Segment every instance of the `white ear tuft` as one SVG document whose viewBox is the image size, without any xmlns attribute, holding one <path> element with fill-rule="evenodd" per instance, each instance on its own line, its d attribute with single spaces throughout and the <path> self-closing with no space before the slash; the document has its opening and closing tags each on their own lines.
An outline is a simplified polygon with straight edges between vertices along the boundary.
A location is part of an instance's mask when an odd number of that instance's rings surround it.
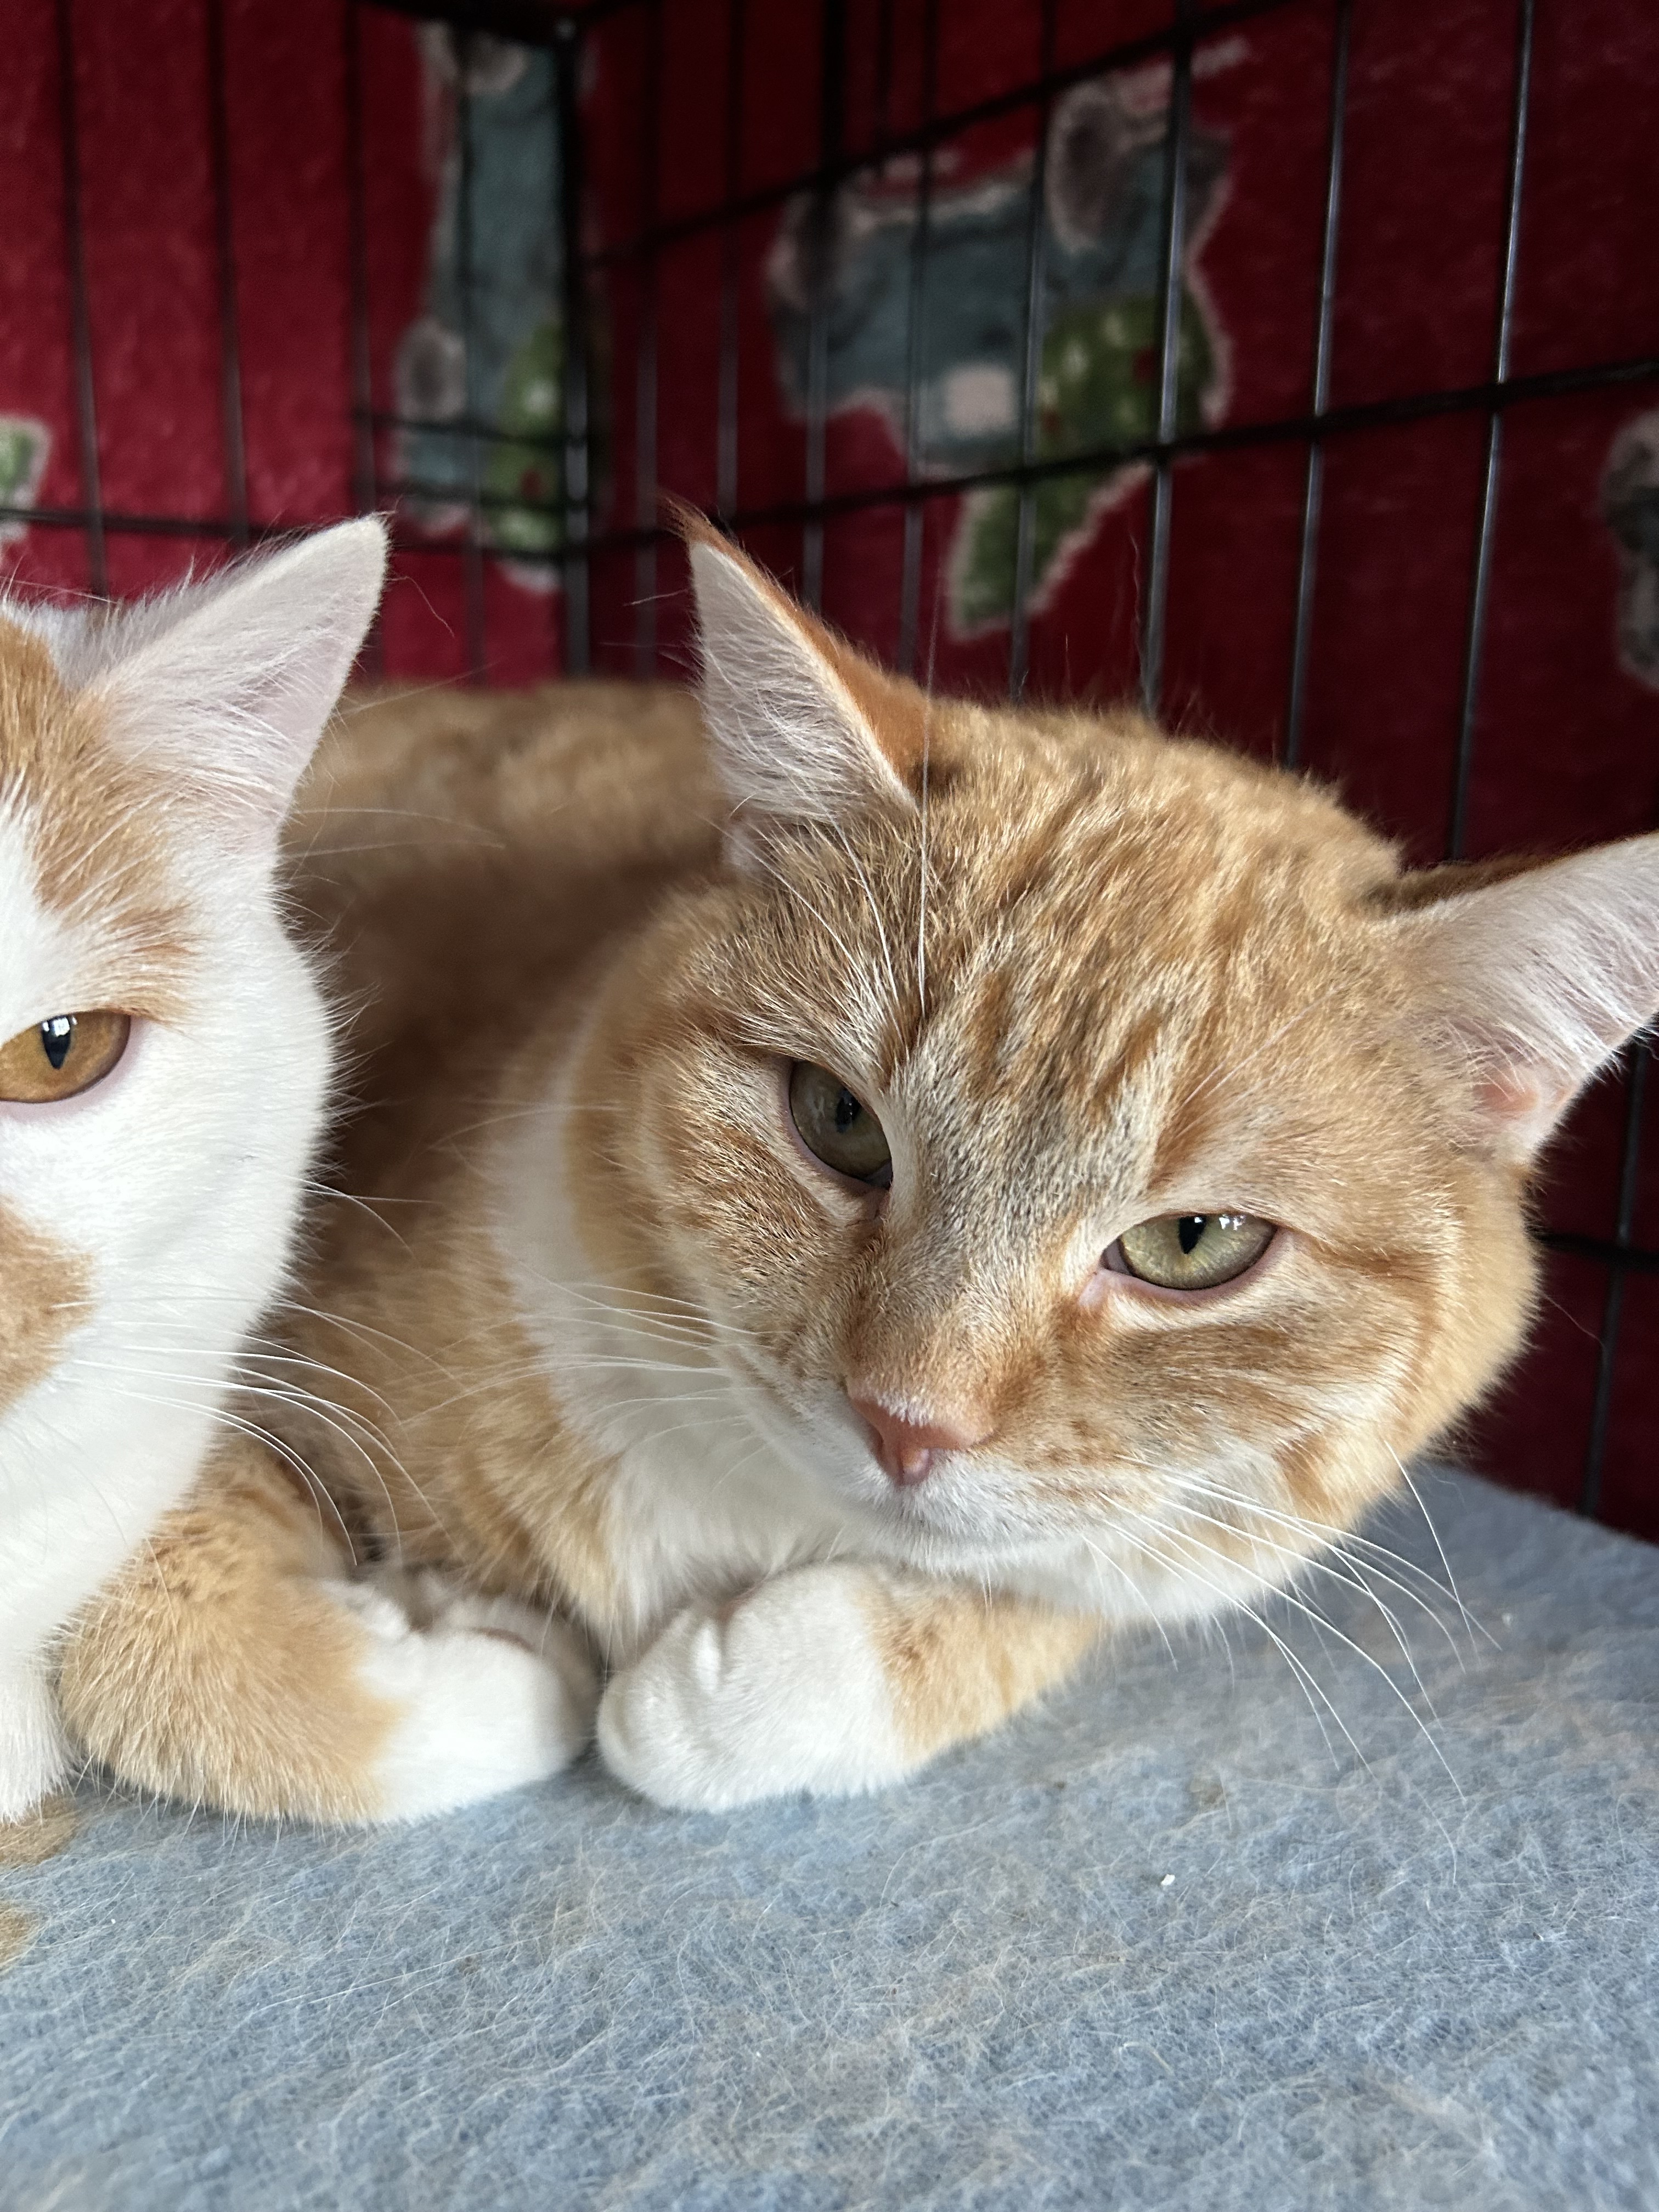
<svg viewBox="0 0 1659 2212">
<path fill-rule="evenodd" d="M 1659 1014 L 1659 834 L 1587 851 L 1447 897 L 1395 921 L 1436 1019 L 1471 1064 L 1498 1150 L 1524 1161 L 1545 1141 L 1575 1094 L 1630 1037 Z"/>
<path fill-rule="evenodd" d="M 740 840 L 742 817 L 759 816 L 793 821 L 830 821 L 878 804 L 915 804 L 848 687 L 784 596 L 741 558 L 706 538 L 690 543 L 689 554 L 697 608 L 702 667 L 700 696 L 723 782 L 732 800 Z"/>
<path fill-rule="evenodd" d="M 96 641 L 88 694 L 106 707 L 115 742 L 176 769 L 185 787 L 229 818 L 236 841 L 269 847 L 351 668 L 378 602 L 386 565 L 386 532 L 379 520 L 365 518 L 324 531 L 277 552 L 115 617 Z"/>
</svg>

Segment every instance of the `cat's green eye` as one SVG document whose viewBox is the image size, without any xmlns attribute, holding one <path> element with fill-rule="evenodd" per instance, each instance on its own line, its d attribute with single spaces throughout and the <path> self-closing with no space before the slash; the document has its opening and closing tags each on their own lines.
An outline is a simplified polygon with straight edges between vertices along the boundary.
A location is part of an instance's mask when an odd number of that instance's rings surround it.
<svg viewBox="0 0 1659 2212">
<path fill-rule="evenodd" d="M 791 1115 L 802 1142 L 813 1155 L 838 1173 L 878 1188 L 889 1188 L 892 1176 L 891 1154 L 879 1121 L 836 1073 L 814 1063 L 795 1062 L 791 1069 L 788 1096 Z"/>
<path fill-rule="evenodd" d="M 1274 1224 L 1243 1212 L 1224 1212 L 1163 1216 L 1126 1231 L 1107 1257 L 1108 1264 L 1120 1263 L 1121 1271 L 1160 1288 L 1196 1291 L 1214 1287 L 1243 1274 L 1262 1256 L 1275 1235 Z"/>
<path fill-rule="evenodd" d="M 53 1103 L 84 1091 L 110 1073 L 123 1056 L 131 1031 L 131 1017 L 115 1011 L 94 1011 L 52 1017 L 18 1033 L 0 1046 L 0 1103 Z"/>
</svg>

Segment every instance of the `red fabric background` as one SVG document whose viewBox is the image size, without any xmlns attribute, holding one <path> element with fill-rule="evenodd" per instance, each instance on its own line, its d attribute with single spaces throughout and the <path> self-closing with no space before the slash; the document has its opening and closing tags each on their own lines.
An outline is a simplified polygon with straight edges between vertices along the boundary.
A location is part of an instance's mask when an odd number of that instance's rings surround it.
<svg viewBox="0 0 1659 2212">
<path fill-rule="evenodd" d="M 178 518 L 176 535 L 110 532 L 111 586 L 128 593 L 224 553 L 210 525 L 228 514 L 204 0 L 148 0 L 118 9 L 76 0 L 76 85 L 103 501 L 112 514 Z M 1597 504 L 1608 447 L 1620 426 L 1659 403 L 1652 383 L 1528 402 L 1508 412 L 1468 823 L 1470 852 L 1562 847 L 1655 825 L 1659 696 L 1622 668 L 1615 648 L 1615 550 Z M 1356 0 L 1331 398 L 1340 406 L 1486 380 L 1491 373 L 1516 23 L 1514 0 Z M 1485 417 L 1468 413 L 1341 435 L 1328 443 L 1304 758 L 1426 860 L 1446 837 Z M 306 524 L 353 507 L 345 10 L 340 0 L 226 0 L 230 182 L 250 507 L 256 528 Z M 1658 353 L 1659 16 L 1647 0 L 1540 0 L 1512 368 L 1519 374 Z M 1226 193 L 1195 260 L 1227 359 L 1225 422 L 1267 422 L 1307 410 L 1312 364 L 1333 18 L 1329 0 L 1295 1 L 1217 33 L 1195 80 L 1195 121 L 1226 144 Z M 727 0 L 665 0 L 660 117 L 647 106 L 647 10 L 625 9 L 594 33 L 585 91 L 589 246 L 623 243 L 647 221 L 652 174 L 662 216 L 691 218 L 724 199 L 731 137 L 742 193 L 800 178 L 818 158 L 819 9 L 749 5 L 738 118 L 727 130 Z M 1171 718 L 1266 754 L 1283 742 L 1304 465 L 1301 447 L 1272 445 L 1186 460 L 1176 471 L 1164 705 Z M 8 10 L 0 161 L 0 412 L 40 418 L 53 432 L 40 507 L 81 505 L 53 11 L 47 0 Z M 434 185 L 417 35 L 408 21 L 365 7 L 359 14 L 375 401 L 390 405 L 393 350 L 423 297 Z M 1572 1498 L 1583 1462 L 1607 1277 L 1594 1263 L 1555 1260 L 1536 1347 L 1470 1438 L 1475 1458 L 1506 1480 Z M 721 238 L 711 229 L 665 246 L 654 264 L 660 356 L 657 483 L 706 505 L 715 499 Z M 1042 694 L 1112 697 L 1133 687 L 1145 489 L 1109 511 L 1030 632 L 1030 683 Z M 741 226 L 739 508 L 801 496 L 806 441 L 780 386 L 763 273 L 778 216 L 768 207 Z M 595 557 L 592 604 L 597 665 L 682 664 L 686 617 L 677 556 L 628 549 Z M 1607 1516 L 1659 1535 L 1659 1490 L 1644 1402 L 1659 1339 L 1659 1279 L 1629 1279 L 1607 1459 Z M 946 113 L 1031 79 L 1040 64 L 1037 0 L 943 0 L 937 107 Z M 884 57 L 877 0 L 851 0 L 845 143 L 870 152 L 921 116 L 922 9 L 897 6 Z M 830 522 L 824 537 L 825 611 L 881 653 L 897 646 L 902 518 L 879 506 Z M 380 641 L 391 672 L 438 678 L 465 672 L 462 566 L 451 549 L 403 553 Z M 603 282 L 607 471 L 596 526 L 629 527 L 653 495 L 633 471 L 642 270 L 623 261 Z M 1612 1235 L 1623 1102 L 1616 1079 L 1584 1103 L 1553 1162 L 1541 1208 L 1553 1227 Z M 488 677 L 524 681 L 557 665 L 560 605 L 489 562 L 483 581 Z M 1056 11 L 1056 58 L 1064 66 L 1168 22 L 1170 0 L 1067 0 Z M 831 492 L 894 481 L 902 461 L 884 420 L 866 408 L 832 417 L 826 446 Z M 26 583 L 83 591 L 90 580 L 82 532 L 38 522 L 3 556 Z M 995 173 L 1034 143 L 1030 105 L 964 131 L 947 147 L 955 183 Z M 1007 632 L 961 640 L 937 629 L 938 680 L 994 692 L 1006 684 Z M 920 605 L 927 639 L 958 503 L 946 494 L 927 502 Z M 1647 1142 L 1636 1235 L 1659 1247 L 1659 1130 Z M 756 529 L 751 547 L 785 575 L 800 572 L 799 528 Z"/>
</svg>

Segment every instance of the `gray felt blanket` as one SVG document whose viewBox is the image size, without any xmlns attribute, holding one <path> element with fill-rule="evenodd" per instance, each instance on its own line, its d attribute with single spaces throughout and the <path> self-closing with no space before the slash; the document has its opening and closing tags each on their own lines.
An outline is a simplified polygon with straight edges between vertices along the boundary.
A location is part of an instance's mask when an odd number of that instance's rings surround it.
<svg viewBox="0 0 1659 2212">
<path fill-rule="evenodd" d="M 251 1829 L 82 1792 L 71 1813 L 0 1843 L 0 2205 L 37 2212 L 289 2212 L 289 2208 L 672 2208 L 826 2212 L 831 2208 L 1457 2208 L 1457 2212 L 1659 2206 L 1659 1553 L 1460 1476 L 1423 1485 L 1473 1629 L 1416 1574 L 1407 1575 L 1446 1624 L 1382 1582 L 1423 1686 L 1377 1606 L 1329 1576 L 1305 1585 L 1329 1628 L 1281 1602 L 1257 1625 L 1123 1645 L 998 1740 L 952 1754 L 909 1790 L 854 1804 L 793 1802 L 726 1816 L 672 1816 L 632 1799 L 588 1762 L 559 1784 L 410 1831 L 346 1836 Z M 1425 1524 L 1401 1511 L 1369 1532 L 1444 1579 Z"/>
</svg>

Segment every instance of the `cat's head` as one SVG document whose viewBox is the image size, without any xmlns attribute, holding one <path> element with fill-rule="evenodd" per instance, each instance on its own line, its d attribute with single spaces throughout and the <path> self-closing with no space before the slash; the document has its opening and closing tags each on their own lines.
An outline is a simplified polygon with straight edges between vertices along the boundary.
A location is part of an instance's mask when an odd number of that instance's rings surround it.
<svg viewBox="0 0 1659 2212">
<path fill-rule="evenodd" d="M 232 1340 L 270 1291 L 287 1248 L 303 1167 L 317 1132 L 328 1069 L 328 1024 L 307 964 L 283 933 L 275 872 L 279 823 L 370 622 L 384 570 L 385 532 L 364 520 L 137 606 L 80 613 L 0 599 L 0 1413 L 50 1376 L 64 1345 L 102 1341 L 113 1404 L 123 1347 L 161 1329 L 187 1346 Z"/>
<path fill-rule="evenodd" d="M 1659 837 L 1543 864 L 1402 875 L 1393 849 L 1311 784 L 1205 744 L 1164 738 L 1134 715 L 1041 713 L 939 701 L 872 666 L 711 533 L 692 536 L 706 720 L 731 809 L 723 871 L 672 908 L 652 935 L 596 1069 L 594 1142 L 622 1163 L 649 1231 L 646 1248 L 614 1257 L 709 1315 L 715 1344 L 773 1442 L 865 1526 L 936 1566 L 1071 1551 L 1098 1560 L 1098 1601 L 1202 1606 L 1346 1525 L 1488 1385 L 1522 1341 L 1534 1291 L 1522 1195 L 1530 1162 L 1573 1094 L 1659 1004 Z"/>
</svg>

